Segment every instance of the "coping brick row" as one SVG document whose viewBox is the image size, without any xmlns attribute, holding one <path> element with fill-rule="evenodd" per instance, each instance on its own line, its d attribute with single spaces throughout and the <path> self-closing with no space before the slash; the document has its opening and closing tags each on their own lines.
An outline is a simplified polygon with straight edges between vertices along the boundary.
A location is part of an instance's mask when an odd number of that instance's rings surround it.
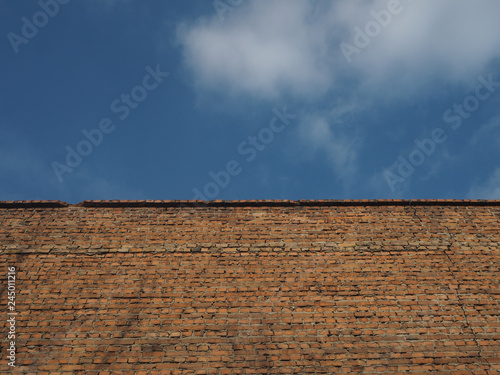
<svg viewBox="0 0 500 375">
<path fill-rule="evenodd" d="M 58 200 L 32 200 L 10 201 L 0 201 L 0 208 L 53 208 L 74 206 L 79 207 L 252 207 L 263 207 L 304 206 L 412 206 L 500 206 L 500 200 L 468 200 L 438 199 L 392 200 L 378 200 L 363 199 L 359 200 L 247 200 L 216 200 L 212 201 L 178 200 L 88 200 L 75 204 L 71 204 Z"/>
</svg>

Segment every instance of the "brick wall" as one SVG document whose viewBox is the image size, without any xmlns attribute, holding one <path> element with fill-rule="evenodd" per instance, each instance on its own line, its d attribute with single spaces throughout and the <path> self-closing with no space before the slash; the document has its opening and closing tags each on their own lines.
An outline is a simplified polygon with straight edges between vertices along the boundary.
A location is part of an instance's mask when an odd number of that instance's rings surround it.
<svg viewBox="0 0 500 375">
<path fill-rule="evenodd" d="M 291 202 L 285 201 L 213 202 L 208 204 L 171 202 L 89 202 L 73 205 L 57 202 L 0 202 L 0 260 L 2 276 L 0 310 L 2 339 L 0 373 L 13 372 L 7 364 L 7 266 L 16 266 L 17 351 L 15 373 L 62 374 L 84 373 L 117 374 L 231 374 L 412 373 L 496 374 L 500 373 L 500 202 L 454 201 L 319 201 Z"/>
</svg>

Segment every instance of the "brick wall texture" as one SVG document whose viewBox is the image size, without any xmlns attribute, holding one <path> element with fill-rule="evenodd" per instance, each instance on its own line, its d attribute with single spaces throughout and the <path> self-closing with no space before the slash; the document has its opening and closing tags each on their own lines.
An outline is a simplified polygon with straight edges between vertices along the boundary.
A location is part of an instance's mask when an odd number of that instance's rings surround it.
<svg viewBox="0 0 500 375">
<path fill-rule="evenodd" d="M 0 373 L 75 374 L 246 374 L 411 373 L 500 374 L 500 201 L 252 201 L 199 203 L 170 201 L 88 201 L 75 205 L 52 201 L 25 201 L 21 202 L 0 202 L 1 332 Z M 17 352 L 15 369 L 7 366 L 7 267 L 16 266 Z"/>
</svg>

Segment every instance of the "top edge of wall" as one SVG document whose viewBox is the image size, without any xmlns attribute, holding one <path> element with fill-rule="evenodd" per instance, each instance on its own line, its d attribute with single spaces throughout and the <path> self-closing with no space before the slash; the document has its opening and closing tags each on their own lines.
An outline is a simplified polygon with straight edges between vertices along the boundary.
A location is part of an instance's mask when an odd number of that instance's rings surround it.
<svg viewBox="0 0 500 375">
<path fill-rule="evenodd" d="M 429 200 L 373 200 L 363 199 L 361 200 L 299 200 L 295 201 L 291 200 L 222 200 L 206 201 L 184 200 L 88 200 L 75 204 L 71 204 L 57 200 L 33 200 L 11 201 L 0 201 L 0 208 L 53 208 L 76 207 L 188 207 L 200 208 L 209 207 L 280 207 L 287 206 L 291 207 L 302 206 L 430 206 L 500 206 L 500 200 L 447 200 L 443 199 Z"/>
</svg>

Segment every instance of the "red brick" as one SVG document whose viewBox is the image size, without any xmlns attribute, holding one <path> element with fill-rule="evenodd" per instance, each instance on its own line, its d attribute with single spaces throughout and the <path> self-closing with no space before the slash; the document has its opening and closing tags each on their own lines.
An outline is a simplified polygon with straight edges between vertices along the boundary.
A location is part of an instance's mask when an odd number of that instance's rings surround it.
<svg viewBox="0 0 500 375">
<path fill-rule="evenodd" d="M 97 202 L 69 205 L 62 202 L 26 202 L 0 202 L 0 264 L 16 267 L 17 361 L 23 373 L 57 374 L 74 373 L 260 374 L 355 373 L 496 373 L 499 369 L 500 312 L 500 201 L 309 201 L 293 202 L 271 201 L 198 203 L 121 201 Z M 7 297 L 3 292 L 0 307 L 5 313 Z M 5 272 L 0 290 L 7 290 Z M 0 342 L 1 353 L 6 353 L 5 340 Z M 2 361 L 0 373 L 9 371 Z M 8 326 L 4 318 L 0 323 L 3 330 Z"/>
</svg>

